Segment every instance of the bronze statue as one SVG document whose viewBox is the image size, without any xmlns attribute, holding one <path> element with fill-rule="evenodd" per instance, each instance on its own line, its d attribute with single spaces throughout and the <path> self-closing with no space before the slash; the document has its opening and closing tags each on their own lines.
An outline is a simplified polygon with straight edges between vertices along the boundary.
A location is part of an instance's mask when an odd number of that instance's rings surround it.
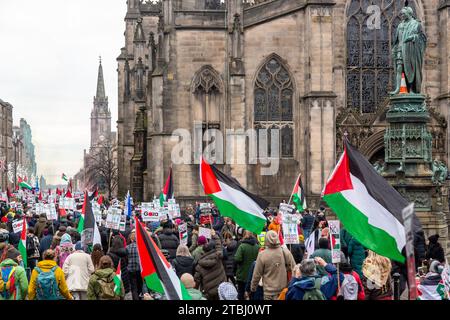
<svg viewBox="0 0 450 320">
<path fill-rule="evenodd" d="M 422 71 L 425 51 L 427 39 L 420 22 L 413 17 L 413 9 L 410 7 L 404 7 L 401 11 L 401 15 L 402 21 L 399 25 L 394 39 L 392 52 L 396 69 L 396 86 L 394 91 L 389 94 L 394 95 L 399 94 L 402 77 L 402 73 L 404 73 L 408 91 L 409 93 L 418 94 L 421 92 L 422 76 Z"/>
</svg>

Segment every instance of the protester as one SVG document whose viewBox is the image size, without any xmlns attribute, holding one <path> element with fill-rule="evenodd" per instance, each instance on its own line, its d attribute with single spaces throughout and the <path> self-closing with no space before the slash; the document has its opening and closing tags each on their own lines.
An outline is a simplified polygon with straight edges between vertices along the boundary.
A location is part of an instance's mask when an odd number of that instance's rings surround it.
<svg viewBox="0 0 450 320">
<path fill-rule="evenodd" d="M 114 278 L 116 275 L 115 269 L 113 267 L 113 262 L 110 256 L 106 255 L 101 258 L 99 264 L 99 269 L 96 270 L 90 278 L 88 285 L 87 296 L 88 300 L 123 300 L 125 295 L 124 286 L 122 280 L 120 280 L 120 290 L 118 294 L 116 291 L 116 284 Z"/>
<path fill-rule="evenodd" d="M 238 287 L 238 300 L 245 300 L 248 298 L 249 300 L 260 301 L 264 300 L 264 292 L 262 284 L 262 278 L 258 284 L 255 292 L 251 292 L 251 282 L 253 277 L 254 269 L 256 265 L 256 260 L 251 263 L 245 284 L 245 292 L 243 298 L 239 298 L 239 284 Z"/>
<path fill-rule="evenodd" d="M 41 213 L 43 214 L 40 214 L 39 219 L 34 228 L 35 228 L 35 235 L 39 238 L 43 238 L 41 237 L 45 235 L 43 233 L 45 229 L 48 229 L 48 223 L 47 218 L 45 213 Z"/>
<path fill-rule="evenodd" d="M 28 281 L 25 270 L 21 265 L 22 258 L 19 251 L 12 246 L 8 248 L 6 245 L 3 249 L 5 250 L 4 256 L 4 260 L 0 261 L 0 301 L 5 300 L 25 300 L 28 290 Z M 0 238 L 0 244 L 2 239 Z"/>
<path fill-rule="evenodd" d="M 286 300 L 326 300 L 326 299 L 321 290 L 321 277 L 316 277 L 317 272 L 316 269 L 316 264 L 314 259 L 305 259 L 300 264 L 295 266 L 293 273 L 293 277 L 289 284 L 288 289 L 286 296 Z"/>
<path fill-rule="evenodd" d="M 38 261 L 40 257 L 40 253 L 39 250 L 40 245 L 38 237 L 34 234 L 34 228 L 32 227 L 28 227 L 28 232 L 26 242 L 27 260 L 27 264 L 28 268 L 32 271 L 37 264 Z"/>
<path fill-rule="evenodd" d="M 47 250 L 50 249 L 53 241 L 53 227 L 51 226 L 45 229 L 44 230 L 42 234 L 45 236 L 41 239 L 40 238 L 40 243 L 39 250 L 41 257 L 43 257 L 43 253 Z"/>
<path fill-rule="evenodd" d="M 342 252 L 349 258 L 352 269 L 358 273 L 361 278 L 362 275 L 362 268 L 363 262 L 366 256 L 366 251 L 362 244 L 358 241 L 345 229 L 341 229 L 340 235 L 341 237 L 341 242 Z"/>
<path fill-rule="evenodd" d="M 176 252 L 179 244 L 179 240 L 174 231 L 173 230 L 173 224 L 170 222 L 166 222 L 168 223 L 163 224 L 163 229 L 162 234 L 159 235 L 159 239 L 161 244 L 161 248 L 169 251 L 169 262 L 171 262 L 176 256 Z"/>
<path fill-rule="evenodd" d="M 74 251 L 74 247 L 70 235 L 66 233 L 63 233 L 61 237 L 60 244 L 56 247 L 55 252 L 57 259 L 58 265 L 62 268 L 67 257 Z"/>
<path fill-rule="evenodd" d="M 388 258 L 379 255 L 369 250 L 368 257 L 364 261 L 362 269 L 363 275 L 361 280 L 363 284 L 365 292 L 365 300 L 392 300 L 393 296 L 393 292 L 391 284 L 391 276 L 390 276 L 392 267 L 391 262 Z"/>
<path fill-rule="evenodd" d="M 192 256 L 194 259 L 194 263 L 197 264 L 198 262 L 198 261 L 204 252 L 204 245 L 207 244 L 207 240 L 205 236 L 202 235 L 197 238 L 197 246 L 193 252 L 192 251 Z"/>
<path fill-rule="evenodd" d="M 429 242 L 429 244 L 426 253 L 426 258 L 427 260 L 431 260 L 431 259 L 439 261 L 440 263 L 444 263 L 445 259 L 444 250 L 440 243 L 438 242 L 439 236 L 438 234 L 434 235 L 433 235 L 428 238 Z"/>
<path fill-rule="evenodd" d="M 252 263 L 256 261 L 260 247 L 254 235 L 250 231 L 245 230 L 243 239 L 238 247 L 235 255 L 234 256 L 234 261 L 236 265 L 236 279 L 238 291 L 238 299 L 243 301 L 246 290 L 245 289 L 250 267 Z"/>
<path fill-rule="evenodd" d="M 66 258 L 63 266 L 63 270 L 66 277 L 67 285 L 71 294 L 75 300 L 87 300 L 87 290 L 90 276 L 95 270 L 94 266 L 91 259 L 90 255 L 86 254 L 82 249 L 81 243 L 77 243 L 75 247 L 75 251 Z"/>
<path fill-rule="evenodd" d="M 310 210 L 305 210 L 304 214 L 301 220 L 301 225 L 303 230 L 304 238 L 307 239 L 313 230 L 315 218 L 313 214 L 312 214 Z"/>
<path fill-rule="evenodd" d="M 38 263 L 36 268 L 33 270 L 29 284 L 28 295 L 28 300 L 62 300 L 60 299 L 74 300 L 68 289 L 63 270 L 57 265 L 55 250 L 49 249 L 43 253 L 43 260 Z"/>
<path fill-rule="evenodd" d="M 224 253 L 223 262 L 226 274 L 228 281 L 232 282 L 234 284 L 236 283 L 235 274 L 235 260 L 234 258 L 237 251 L 237 241 L 233 239 L 233 237 L 231 233 L 227 231 L 223 235 L 224 249 Z"/>
<path fill-rule="evenodd" d="M 208 300 L 218 300 L 218 287 L 221 283 L 226 281 L 226 274 L 222 263 L 223 253 L 220 239 L 212 229 L 211 234 L 212 238 L 210 242 L 203 245 L 204 252 L 201 256 L 195 269 L 195 273 L 194 278 L 197 285 Z"/>
<path fill-rule="evenodd" d="M 342 295 L 344 298 L 344 300 L 365 300 L 365 293 L 363 284 L 359 275 L 348 262 L 344 262 L 340 264 L 340 269 L 344 275 L 344 279 L 342 283 L 341 290 Z"/>
<path fill-rule="evenodd" d="M 127 251 L 128 263 L 127 267 L 130 281 L 130 287 L 133 300 L 139 300 L 139 297 L 142 293 L 142 288 L 143 284 L 140 271 L 140 265 L 137 247 L 135 230 L 132 230 L 129 236 L 130 242 L 127 246 L 126 251 Z"/>
<path fill-rule="evenodd" d="M 295 265 L 295 262 L 290 251 L 285 248 L 281 247 L 279 237 L 275 231 L 272 230 L 267 232 L 265 242 L 266 246 L 265 250 L 259 253 L 257 258 L 254 272 L 251 284 L 251 292 L 255 292 L 259 281 L 262 279 L 264 294 L 264 300 L 276 300 L 283 289 L 287 287 L 289 279 L 288 278 Z"/>
<path fill-rule="evenodd" d="M 188 293 L 192 299 L 193 300 L 207 300 L 203 295 L 201 291 L 196 289 L 195 288 L 195 281 L 193 277 L 190 273 L 186 273 L 182 275 L 181 275 L 180 279 L 183 284 L 187 290 Z"/>
<path fill-rule="evenodd" d="M 110 256 L 113 262 L 113 269 L 117 269 L 120 261 L 121 266 L 122 276 L 125 293 L 130 292 L 130 283 L 129 279 L 128 266 L 127 251 L 124 246 L 124 242 L 120 236 L 114 236 L 111 242 L 111 247 L 107 255 Z"/>
<path fill-rule="evenodd" d="M 318 257 L 322 258 L 327 263 L 332 263 L 332 260 L 331 251 L 329 248 L 330 246 L 328 238 L 320 238 L 319 241 L 319 249 L 315 250 L 312 255 L 311 254 L 309 258 L 313 258 Z M 325 276 L 328 274 L 324 267 L 324 266 L 319 265 L 318 267 L 317 265 L 317 270 L 320 276 Z M 340 252 L 341 260 L 342 261 L 346 261 L 345 255 L 344 255 L 342 251 Z"/>
<path fill-rule="evenodd" d="M 448 292 L 446 297 L 445 291 L 445 287 L 441 275 L 445 267 L 437 260 L 432 260 L 430 264 L 429 271 L 425 276 L 421 278 L 418 286 L 419 298 L 421 300 L 441 300 L 448 299 Z"/>
<path fill-rule="evenodd" d="M 192 275 L 194 275 L 194 259 L 191 255 L 187 246 L 183 245 L 179 245 L 176 252 L 176 257 L 172 262 L 172 264 L 178 277 L 181 277 L 183 274 L 188 273 Z"/>
</svg>

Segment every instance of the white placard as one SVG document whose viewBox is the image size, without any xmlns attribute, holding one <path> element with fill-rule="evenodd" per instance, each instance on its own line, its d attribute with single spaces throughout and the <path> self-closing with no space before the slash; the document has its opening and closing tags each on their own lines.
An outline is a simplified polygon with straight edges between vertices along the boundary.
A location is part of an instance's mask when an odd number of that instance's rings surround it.
<svg viewBox="0 0 450 320">
<path fill-rule="evenodd" d="M 187 224 L 185 223 L 181 224 L 178 227 L 179 234 L 180 244 L 185 245 L 187 245 L 188 241 Z"/>
<path fill-rule="evenodd" d="M 54 203 L 50 203 L 52 204 L 46 204 L 45 203 L 44 208 L 47 218 L 47 220 L 57 220 L 58 218 L 58 216 L 56 212 L 56 208 Z"/>
<path fill-rule="evenodd" d="M 211 229 L 200 227 L 199 230 L 199 238 L 200 236 L 204 236 L 208 239 L 211 239 Z"/>
<path fill-rule="evenodd" d="M 113 224 L 113 211 L 112 209 L 114 208 L 109 208 L 108 211 L 106 221 L 106 228 L 108 228 L 108 229 L 112 228 Z"/>
<path fill-rule="evenodd" d="M 289 214 L 283 214 L 283 224 L 282 222 L 283 234 L 284 242 L 287 244 L 299 244 L 299 239 L 297 222 L 297 218 L 295 215 Z"/>
<path fill-rule="evenodd" d="M 42 203 L 36 203 L 35 206 L 36 214 L 41 215 L 39 214 L 46 213 L 45 210 L 45 205 Z"/>
<path fill-rule="evenodd" d="M 328 221 L 330 239 L 330 243 L 332 258 L 332 263 L 340 263 L 341 261 L 341 255 L 340 234 L 340 221 L 338 220 L 332 220 Z"/>
<path fill-rule="evenodd" d="M 279 207 L 279 211 L 284 215 L 289 214 L 294 214 L 295 212 L 295 206 L 284 203 L 280 203 Z"/>
<path fill-rule="evenodd" d="M 124 232 L 126 229 L 126 218 L 123 214 L 120 219 L 119 231 Z"/>
<path fill-rule="evenodd" d="M 144 211 L 142 214 L 142 220 L 145 222 L 156 222 L 160 221 L 160 212 L 155 209 L 151 209 L 150 211 Z"/>
<path fill-rule="evenodd" d="M 21 220 L 17 220 L 12 223 L 13 231 L 14 233 L 21 232 L 23 228 L 23 224 L 24 220 L 22 218 Z"/>
</svg>

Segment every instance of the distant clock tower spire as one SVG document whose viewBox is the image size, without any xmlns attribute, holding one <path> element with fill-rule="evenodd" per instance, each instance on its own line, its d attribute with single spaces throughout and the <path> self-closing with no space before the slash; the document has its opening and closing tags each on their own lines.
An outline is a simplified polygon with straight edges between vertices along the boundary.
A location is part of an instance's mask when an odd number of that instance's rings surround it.
<svg viewBox="0 0 450 320">
<path fill-rule="evenodd" d="M 93 108 L 91 114 L 91 141 L 90 148 L 91 150 L 98 146 L 98 145 L 111 138 L 111 114 L 110 110 L 108 106 L 108 97 L 106 96 L 105 89 L 104 78 L 103 74 L 102 59 L 100 55 L 99 60 L 96 97 L 94 97 Z"/>
</svg>

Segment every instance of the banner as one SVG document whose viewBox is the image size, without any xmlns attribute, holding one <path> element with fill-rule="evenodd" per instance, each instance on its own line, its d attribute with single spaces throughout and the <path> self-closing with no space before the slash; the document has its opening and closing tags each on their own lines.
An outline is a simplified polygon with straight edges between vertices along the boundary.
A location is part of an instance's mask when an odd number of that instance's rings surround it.
<svg viewBox="0 0 450 320">
<path fill-rule="evenodd" d="M 289 214 L 283 214 L 282 226 L 284 242 L 286 244 L 299 244 L 299 236 L 298 231 L 297 218 L 295 215 L 291 214 L 287 213 Z"/>
<path fill-rule="evenodd" d="M 188 241 L 188 239 L 187 224 L 185 223 L 181 224 L 178 227 L 179 234 L 180 244 L 185 245 L 187 245 Z"/>
<path fill-rule="evenodd" d="M 331 220 L 327 222 L 330 230 L 330 242 L 332 258 L 332 263 L 339 263 L 341 262 L 341 258 L 340 233 L 340 221 L 338 220 Z"/>
</svg>

